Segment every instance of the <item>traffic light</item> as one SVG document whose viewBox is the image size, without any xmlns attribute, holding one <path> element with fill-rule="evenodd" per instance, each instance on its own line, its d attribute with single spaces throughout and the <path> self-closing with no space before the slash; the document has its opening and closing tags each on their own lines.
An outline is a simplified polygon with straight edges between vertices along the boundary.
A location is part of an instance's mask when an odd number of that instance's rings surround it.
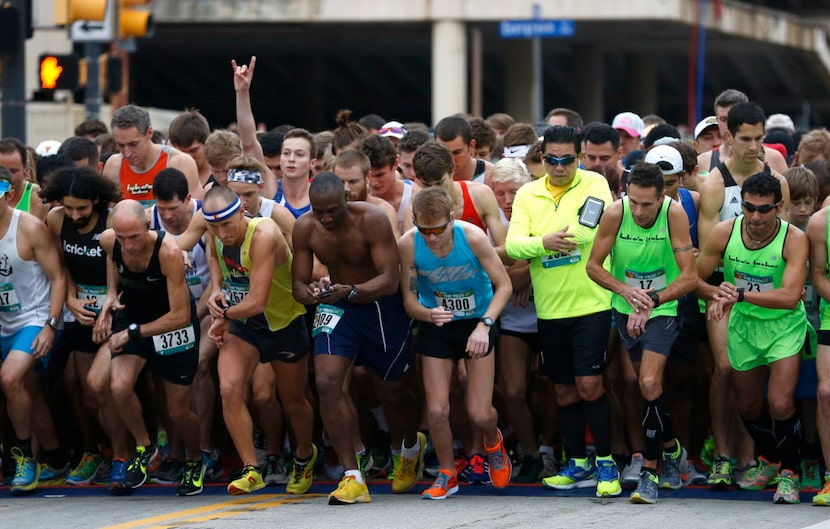
<svg viewBox="0 0 830 529">
<path fill-rule="evenodd" d="M 56 54 L 45 54 L 40 56 L 39 67 L 40 89 L 50 91 L 58 89 L 77 90 L 79 83 L 79 60 L 77 56 L 66 54 L 62 55 Z"/>
<path fill-rule="evenodd" d="M 7 2 L 0 5 L 0 56 L 7 55 L 15 55 L 19 50 L 21 42 L 20 35 L 20 13 L 18 9 Z"/>
<path fill-rule="evenodd" d="M 154 23 L 151 10 L 151 6 L 152 0 L 118 0 L 118 39 L 123 40 L 135 37 L 141 38 L 146 37 L 152 37 L 154 30 Z"/>
<path fill-rule="evenodd" d="M 108 0 L 54 0 L 54 14 L 55 24 L 60 26 L 69 25 L 79 20 L 98 21 L 104 21 Z"/>
</svg>

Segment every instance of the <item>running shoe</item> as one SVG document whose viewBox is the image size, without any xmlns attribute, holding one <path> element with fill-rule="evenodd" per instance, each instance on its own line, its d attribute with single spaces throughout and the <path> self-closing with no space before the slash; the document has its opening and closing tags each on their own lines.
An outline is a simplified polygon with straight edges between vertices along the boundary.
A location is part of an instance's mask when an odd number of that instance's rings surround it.
<svg viewBox="0 0 830 529">
<path fill-rule="evenodd" d="M 562 468 L 557 475 L 543 479 L 542 483 L 544 487 L 560 490 L 568 490 L 576 488 L 583 488 L 594 487 L 598 484 L 595 478 L 595 468 L 589 465 L 587 469 L 580 464 L 574 459 L 570 459 L 567 466 Z"/>
<path fill-rule="evenodd" d="M 823 486 L 819 492 L 814 496 L 812 500 L 812 504 L 818 506 L 830 506 L 830 481 L 825 476 L 825 482 Z"/>
<path fill-rule="evenodd" d="M 258 468 L 252 465 L 247 465 L 239 472 L 238 476 L 229 483 L 227 487 L 228 494 L 233 495 L 241 495 L 250 493 L 261 489 L 265 487 L 261 472 Z"/>
<path fill-rule="evenodd" d="M 103 465 L 104 461 L 103 457 L 99 454 L 88 452 L 84 452 L 80 461 L 69 473 L 66 478 L 66 483 L 70 485 L 87 485 L 94 479 L 99 468 Z"/>
<path fill-rule="evenodd" d="M 537 483 L 540 475 L 544 469 L 542 458 L 535 458 L 529 455 L 524 455 L 519 466 L 519 471 L 515 477 L 511 480 L 517 483 Z"/>
<path fill-rule="evenodd" d="M 92 483 L 99 485 L 103 485 L 108 486 L 111 482 L 112 465 L 112 461 L 111 457 L 107 457 L 105 456 L 101 465 L 92 480 Z"/>
<path fill-rule="evenodd" d="M 455 466 L 457 481 L 460 483 L 468 483 L 470 480 L 470 476 L 472 469 L 469 459 L 463 454 L 462 454 L 455 458 Z M 437 470 L 436 475 L 437 477 Z"/>
<path fill-rule="evenodd" d="M 358 469 L 364 477 L 368 475 L 368 469 L 374 465 L 374 459 L 372 454 L 365 450 L 364 453 L 355 453 Z"/>
<path fill-rule="evenodd" d="M 779 475 L 780 469 L 780 464 L 776 463 L 771 463 L 763 457 L 759 455 L 758 460 L 758 465 L 751 468 L 746 472 L 743 478 L 738 484 L 741 489 L 746 490 L 761 490 L 772 484 L 774 479 Z"/>
<path fill-rule="evenodd" d="M 270 486 L 286 484 L 288 483 L 288 475 L 284 458 L 282 456 L 273 454 L 266 455 L 266 464 L 264 470 L 265 477 L 264 480 L 266 484 Z"/>
<path fill-rule="evenodd" d="M 707 476 L 699 470 L 693 461 L 688 459 L 680 463 L 680 472 L 683 483 L 683 486 L 696 485 L 707 485 Z"/>
<path fill-rule="evenodd" d="M 459 488 L 457 478 L 447 470 L 440 470 L 437 477 L 432 485 L 422 493 L 422 499 L 442 500 L 458 492 Z"/>
<path fill-rule="evenodd" d="M 729 457 L 720 453 L 715 459 L 711 467 L 712 469 L 707 479 L 707 484 L 714 489 L 726 489 L 734 484 L 732 464 Z"/>
<path fill-rule="evenodd" d="M 221 456 L 218 450 L 216 449 L 209 451 L 202 451 L 202 457 L 205 470 L 204 481 L 208 483 L 217 482 L 221 481 L 224 475 L 224 471 Z"/>
<path fill-rule="evenodd" d="M 661 468 L 659 474 L 659 484 L 661 488 L 676 490 L 682 487 L 683 481 L 680 472 L 680 464 L 687 458 L 686 450 L 680 445 L 679 441 L 676 441 L 677 449 L 672 454 L 664 451 Z"/>
<path fill-rule="evenodd" d="M 41 468 L 33 458 L 25 456 L 22 450 L 18 447 L 12 447 L 11 454 L 15 461 L 15 471 L 10 490 L 13 493 L 20 493 L 31 492 L 37 487 L 39 478 L 40 468 Z"/>
<path fill-rule="evenodd" d="M 390 463 L 389 472 L 387 478 L 388 481 L 393 481 L 401 463 L 402 456 L 400 452 L 399 452 L 392 455 L 390 459 Z"/>
<path fill-rule="evenodd" d="M 630 495 L 630 502 L 640 504 L 655 504 L 658 498 L 659 484 L 659 477 L 648 470 L 641 470 L 640 479 L 637 487 L 634 492 Z"/>
<path fill-rule="evenodd" d="M 558 472 L 558 464 L 553 454 L 545 451 L 540 451 L 540 457 L 542 462 L 543 468 L 539 474 L 538 479 L 555 476 Z"/>
<path fill-rule="evenodd" d="M 354 476 L 346 475 L 340 482 L 336 490 L 329 495 L 328 501 L 329 505 L 340 505 L 360 503 L 367 503 L 371 502 L 371 498 L 369 494 L 368 489 L 365 483 L 358 483 Z"/>
<path fill-rule="evenodd" d="M 488 476 L 488 480 L 495 488 L 500 489 L 506 487 L 510 482 L 512 475 L 512 460 L 505 447 L 504 440 L 501 431 L 497 429 L 497 435 L 498 443 L 493 447 L 485 447 L 487 454 L 487 462 L 486 467 Z"/>
<path fill-rule="evenodd" d="M 641 471 L 644 460 L 643 454 L 639 452 L 636 452 L 632 454 L 630 462 L 623 470 L 621 481 L 623 485 L 636 487 L 639 484 Z"/>
<path fill-rule="evenodd" d="M 134 489 L 143 485 L 146 481 L 148 477 L 148 467 L 154 467 L 157 462 L 160 458 L 160 454 L 156 445 L 153 444 L 149 446 L 137 446 L 135 454 L 131 461 L 128 463 L 123 482 L 124 488 Z"/>
<path fill-rule="evenodd" d="M 166 459 L 154 470 L 149 472 L 149 479 L 151 483 L 168 485 L 178 483 L 182 481 L 183 475 L 185 468 L 181 462 L 170 459 Z"/>
<path fill-rule="evenodd" d="M 701 449 L 700 458 L 701 462 L 707 467 L 712 467 L 714 463 L 714 460 L 717 454 L 715 453 L 716 447 L 714 438 L 711 434 L 705 440 Z"/>
<path fill-rule="evenodd" d="M 68 462 L 63 467 L 55 468 L 45 463 L 40 463 L 40 472 L 38 480 L 38 484 L 44 486 L 63 485 L 66 481 L 66 476 L 70 473 L 71 468 Z"/>
<path fill-rule="evenodd" d="M 184 465 L 180 485 L 177 491 L 177 496 L 191 496 L 200 494 L 203 490 L 205 467 L 201 459 L 197 461 L 186 461 Z"/>
<path fill-rule="evenodd" d="M 295 459 L 289 480 L 286 486 L 286 493 L 291 494 L 305 494 L 311 486 L 313 481 L 313 474 L 314 466 L 318 456 L 318 448 L 312 442 L 312 453 L 310 459 L 306 462 L 301 464 Z"/>
<path fill-rule="evenodd" d="M 469 469 L 468 480 L 471 485 L 483 485 L 489 483 L 490 479 L 489 474 L 489 463 L 487 458 L 481 453 L 474 453 L 469 459 Z"/>
<path fill-rule="evenodd" d="M 418 454 L 413 458 L 406 458 L 396 454 L 393 459 L 400 456 L 400 463 L 394 466 L 394 473 L 392 483 L 392 493 L 405 493 L 412 489 L 423 470 L 424 464 L 424 455 L 426 444 L 426 437 L 423 433 L 417 432 L 417 439 L 419 449 Z"/>
<path fill-rule="evenodd" d="M 111 463 L 109 483 L 109 490 L 115 492 L 126 490 L 124 483 L 128 462 L 126 460 L 120 459 L 113 459 Z"/>
<path fill-rule="evenodd" d="M 773 497 L 773 502 L 777 504 L 796 504 L 800 503 L 800 498 L 799 494 L 800 490 L 798 475 L 792 471 L 787 469 L 782 469 L 778 477 L 777 489 Z"/>
<path fill-rule="evenodd" d="M 809 460 L 805 459 L 802 463 L 802 470 L 800 482 L 801 487 L 807 489 L 817 490 L 822 487 L 822 483 L 820 475 L 819 462 L 816 460 L 811 459 Z"/>
<path fill-rule="evenodd" d="M 621 494 L 622 490 L 619 478 L 619 471 L 615 461 L 610 456 L 606 459 L 599 456 L 596 460 L 597 464 L 596 477 L 597 483 L 596 496 L 605 498 L 610 497 L 615 497 Z"/>
</svg>

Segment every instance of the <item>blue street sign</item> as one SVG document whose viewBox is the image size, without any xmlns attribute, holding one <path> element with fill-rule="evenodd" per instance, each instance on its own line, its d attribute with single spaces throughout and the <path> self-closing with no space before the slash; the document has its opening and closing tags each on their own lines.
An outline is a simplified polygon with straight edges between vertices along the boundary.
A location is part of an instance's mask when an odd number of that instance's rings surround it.
<svg viewBox="0 0 830 529">
<path fill-rule="evenodd" d="M 500 35 L 503 38 L 555 38 L 572 37 L 575 33 L 575 24 L 573 20 L 506 20 L 499 23 Z"/>
</svg>

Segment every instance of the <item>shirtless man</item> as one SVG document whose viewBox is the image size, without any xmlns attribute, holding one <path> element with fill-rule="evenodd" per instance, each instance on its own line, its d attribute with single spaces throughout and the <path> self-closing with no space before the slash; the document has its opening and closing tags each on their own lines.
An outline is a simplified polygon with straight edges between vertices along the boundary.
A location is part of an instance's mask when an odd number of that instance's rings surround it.
<svg viewBox="0 0 830 529">
<path fill-rule="evenodd" d="M 393 492 L 404 493 L 412 488 L 421 470 L 426 437 L 417 431 L 417 408 L 406 389 L 405 376 L 411 367 L 410 348 L 411 318 L 405 313 L 399 286 L 399 260 L 396 240 L 387 216 L 376 206 L 361 202 L 346 202 L 344 185 L 334 173 L 321 173 L 311 183 L 310 196 L 312 213 L 299 218 L 294 228 L 295 257 L 292 271 L 294 297 L 302 304 L 318 304 L 312 334 L 315 339 L 315 373 L 323 424 L 345 469 L 345 475 L 337 489 L 328 496 L 330 505 L 368 503 L 371 499 L 354 452 L 354 440 L 357 435 L 357 417 L 351 398 L 344 391 L 344 382 L 351 364 L 366 365 L 378 378 L 382 389 L 379 396 L 392 432 L 400 432 L 402 437 L 400 471 L 396 470 L 392 485 Z M 314 255 L 329 269 L 330 280 L 311 281 Z"/>
</svg>

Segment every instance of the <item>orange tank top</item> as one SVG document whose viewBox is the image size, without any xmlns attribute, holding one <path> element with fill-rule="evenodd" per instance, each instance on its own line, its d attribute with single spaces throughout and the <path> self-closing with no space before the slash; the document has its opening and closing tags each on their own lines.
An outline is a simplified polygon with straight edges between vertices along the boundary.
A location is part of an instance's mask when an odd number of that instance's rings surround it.
<svg viewBox="0 0 830 529">
<path fill-rule="evenodd" d="M 162 170 L 168 166 L 169 160 L 170 147 L 166 146 L 162 146 L 159 156 L 155 163 L 147 170 L 140 172 L 134 170 L 123 156 L 122 157 L 118 180 L 122 199 L 131 199 L 136 200 L 146 207 L 154 206 L 155 202 L 152 186 L 155 176 Z"/>
</svg>

